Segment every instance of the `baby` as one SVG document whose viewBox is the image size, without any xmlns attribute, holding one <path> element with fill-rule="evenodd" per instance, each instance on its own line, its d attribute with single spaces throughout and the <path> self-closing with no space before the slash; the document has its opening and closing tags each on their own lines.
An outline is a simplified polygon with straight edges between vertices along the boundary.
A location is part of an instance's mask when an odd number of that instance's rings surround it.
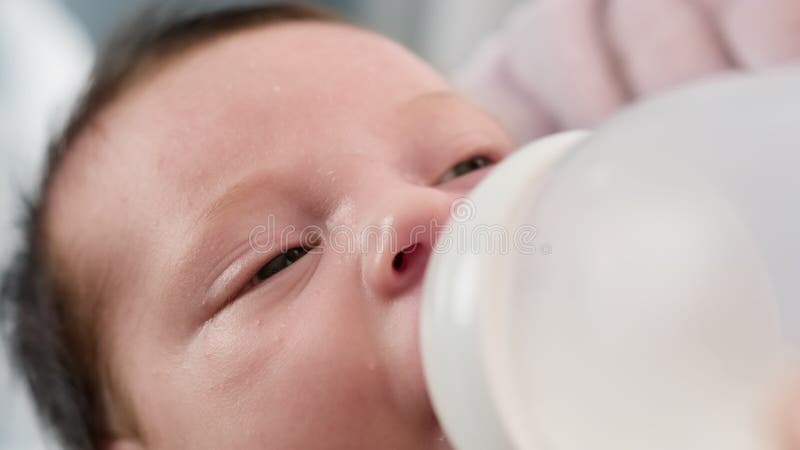
<svg viewBox="0 0 800 450">
<path fill-rule="evenodd" d="M 494 118 L 464 98 L 440 75 L 393 42 L 320 12 L 296 6 L 276 5 L 223 10 L 173 21 L 146 15 L 119 35 L 99 61 L 92 86 L 63 135 L 53 146 L 40 198 L 33 205 L 26 248 L 8 278 L 5 290 L 13 305 L 15 349 L 41 412 L 70 449 L 449 449 L 428 399 L 420 365 L 417 331 L 420 282 L 433 239 L 424 227 L 446 222 L 452 202 L 468 193 L 514 146 L 514 141 Z M 349 230 L 354 237 L 375 228 L 391 228 L 398 240 L 390 248 L 355 238 L 344 252 L 331 238 L 331 230 Z M 473 89 L 489 75 L 479 64 L 470 74 Z M 559 128 L 551 120 L 541 133 Z"/>
</svg>

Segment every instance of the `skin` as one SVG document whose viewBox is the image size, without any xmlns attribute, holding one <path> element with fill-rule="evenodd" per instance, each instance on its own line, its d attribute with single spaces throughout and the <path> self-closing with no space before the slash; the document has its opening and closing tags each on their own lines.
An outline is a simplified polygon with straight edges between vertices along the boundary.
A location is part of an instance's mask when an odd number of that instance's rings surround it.
<svg viewBox="0 0 800 450">
<path fill-rule="evenodd" d="M 112 433 L 104 446 L 111 449 L 310 449 L 449 449 L 428 399 L 419 356 L 417 327 L 422 273 L 433 241 L 428 232 L 432 222 L 445 223 L 452 202 L 468 193 L 490 169 L 482 169 L 440 183 L 453 165 L 480 154 L 497 161 L 511 150 L 507 135 L 492 119 L 459 96 L 438 74 L 403 49 L 378 35 L 339 24 L 297 23 L 244 30 L 210 41 L 175 57 L 146 74 L 104 110 L 80 136 L 53 185 L 46 222 L 58 265 L 92 298 L 73 305 L 77 316 L 94 325 L 104 397 L 110 408 Z M 299 245 L 302 233 L 289 234 L 281 243 L 275 233 L 290 227 L 316 227 L 315 250 L 259 285 L 251 282 L 255 273 L 281 251 L 263 251 L 268 244 Z M 329 232 L 346 228 L 353 232 L 390 225 L 398 237 L 390 252 L 355 240 L 348 252 L 334 246 Z M 399 250 L 415 246 L 399 268 L 391 264 Z M 250 243 L 254 229 L 259 246 Z"/>
</svg>

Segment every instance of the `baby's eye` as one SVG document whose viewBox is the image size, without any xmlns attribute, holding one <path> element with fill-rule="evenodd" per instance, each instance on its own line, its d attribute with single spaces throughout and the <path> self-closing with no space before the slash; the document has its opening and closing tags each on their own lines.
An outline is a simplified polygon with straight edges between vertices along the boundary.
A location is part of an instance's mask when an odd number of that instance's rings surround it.
<svg viewBox="0 0 800 450">
<path fill-rule="evenodd" d="M 294 247 L 278 255 L 265 264 L 252 278 L 251 283 L 253 286 L 257 285 L 281 271 L 297 261 L 308 253 L 309 249 L 302 247 Z"/>
<path fill-rule="evenodd" d="M 476 156 L 461 162 L 452 167 L 450 170 L 443 175 L 439 182 L 444 183 L 453 179 L 467 174 L 471 172 L 485 167 L 490 165 L 494 162 L 486 156 Z"/>
</svg>

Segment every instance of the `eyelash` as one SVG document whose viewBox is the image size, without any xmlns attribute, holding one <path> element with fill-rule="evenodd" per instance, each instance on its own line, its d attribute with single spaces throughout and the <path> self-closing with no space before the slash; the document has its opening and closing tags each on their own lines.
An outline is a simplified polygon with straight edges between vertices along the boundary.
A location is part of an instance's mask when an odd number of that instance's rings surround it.
<svg viewBox="0 0 800 450">
<path fill-rule="evenodd" d="M 252 279 L 251 281 L 255 286 L 268 279 L 294 263 L 307 254 L 310 250 L 303 247 L 295 247 L 281 253 L 262 266 Z"/>
<path fill-rule="evenodd" d="M 482 169 L 495 163 L 493 159 L 484 155 L 477 155 L 464 160 L 456 164 L 443 175 L 439 180 L 439 184 L 445 183 L 451 180 L 467 174 L 473 171 Z M 460 173 L 456 173 L 462 170 L 464 171 Z"/>
<path fill-rule="evenodd" d="M 313 245 L 292 247 L 276 255 L 263 265 L 259 269 L 250 280 L 243 292 L 246 292 L 258 286 L 292 265 L 298 261 L 316 248 L 318 244 Z"/>
</svg>

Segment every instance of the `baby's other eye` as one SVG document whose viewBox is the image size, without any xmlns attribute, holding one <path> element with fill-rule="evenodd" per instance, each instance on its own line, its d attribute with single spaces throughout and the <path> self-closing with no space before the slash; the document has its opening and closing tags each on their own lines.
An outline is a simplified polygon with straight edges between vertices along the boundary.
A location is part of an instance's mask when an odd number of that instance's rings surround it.
<svg viewBox="0 0 800 450">
<path fill-rule="evenodd" d="M 253 277 L 251 281 L 251 285 L 255 286 L 266 280 L 294 263 L 304 256 L 309 252 L 309 249 L 302 247 L 294 247 L 274 257 L 262 267 L 259 270 Z"/>
<path fill-rule="evenodd" d="M 483 156 L 475 156 L 459 163 L 454 166 L 447 172 L 443 175 L 439 181 L 439 183 L 444 183 L 453 179 L 467 174 L 473 171 L 481 169 L 494 163 L 490 158 Z"/>
</svg>

